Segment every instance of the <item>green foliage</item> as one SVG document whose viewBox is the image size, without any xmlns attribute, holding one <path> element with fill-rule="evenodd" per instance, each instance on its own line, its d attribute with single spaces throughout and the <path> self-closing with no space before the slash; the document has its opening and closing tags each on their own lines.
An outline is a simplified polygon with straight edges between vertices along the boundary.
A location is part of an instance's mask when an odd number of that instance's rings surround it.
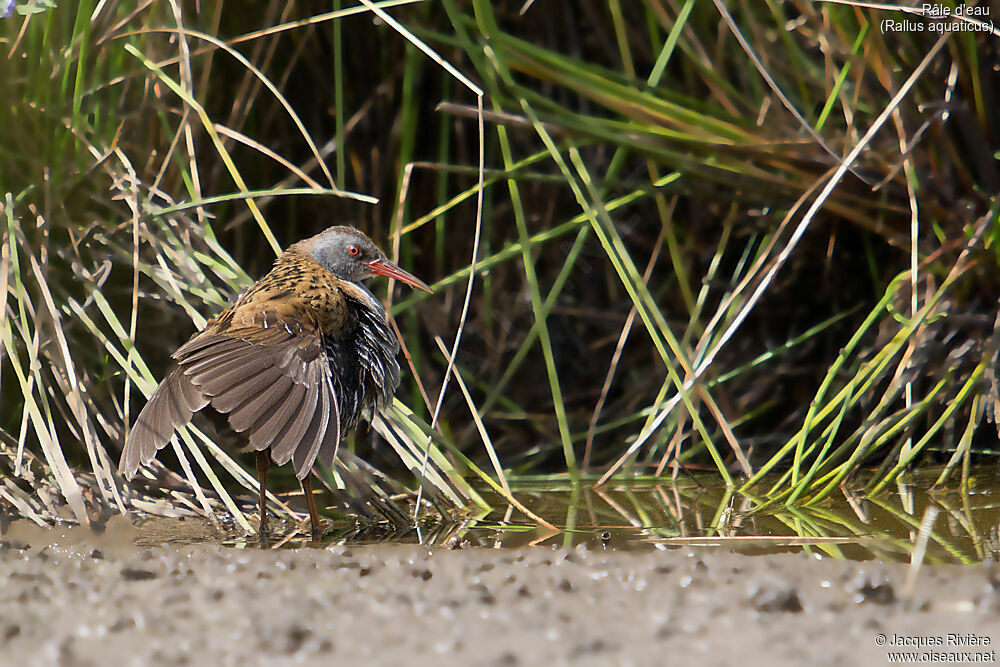
<svg viewBox="0 0 1000 667">
<path fill-rule="evenodd" d="M 434 297 L 403 293 L 392 307 L 411 361 L 387 444 L 376 448 L 383 497 L 411 491 L 420 477 L 450 506 L 477 499 L 463 476 L 476 473 L 505 495 L 506 472 L 675 476 L 680 465 L 707 466 L 726 483 L 788 505 L 817 504 L 866 465 L 879 467 L 867 491 L 873 494 L 914 466 L 941 461 L 943 484 L 993 436 L 983 417 L 999 414 L 996 384 L 996 144 L 990 128 L 996 39 L 989 33 L 882 33 L 886 11 L 831 3 L 618 2 L 532 3 L 521 13 L 484 0 L 392 1 L 379 6 L 485 92 L 485 142 L 478 144 L 474 91 L 363 5 L 266 2 L 252 12 L 169 1 L 142 5 L 86 0 L 75 4 L 23 3 L 42 12 L 0 21 L 0 187 L 4 200 L 0 466 L 0 506 L 41 521 L 126 507 L 174 513 L 226 506 L 237 516 L 252 477 L 203 432 L 177 443 L 174 463 L 129 491 L 113 471 L 125 428 L 168 364 L 168 353 L 267 266 L 278 248 L 336 221 L 354 220 L 436 288 Z M 448 364 L 435 339 L 454 340 L 469 278 L 476 280 L 456 367 L 464 391 L 448 391 L 438 416 L 436 396 Z M 484 162 L 481 236 L 475 238 L 480 153 Z M 351 476 L 366 479 L 371 470 L 351 464 Z"/>
<path fill-rule="evenodd" d="M 72 519 L 83 523 L 106 512 L 132 509 L 171 514 L 226 507 L 244 529 L 250 527 L 232 491 L 256 488 L 253 476 L 197 427 L 189 428 L 173 446 L 177 472 L 156 465 L 142 482 L 126 488 L 114 470 L 127 424 L 161 377 L 170 351 L 252 281 L 247 272 L 225 251 L 216 230 L 213 211 L 244 208 L 256 223 L 257 249 L 272 255 L 281 248 L 258 203 L 316 195 L 373 201 L 337 187 L 303 121 L 266 74 L 217 37 L 219 17 L 183 13 L 177 4 L 165 3 L 136 13 L 117 3 L 80 2 L 76 7 L 5 24 L 10 52 L 2 64 L 4 152 L 0 161 L 0 181 L 5 189 L 2 275 L 6 302 L 2 324 L 4 401 L 0 499 L 34 520 Z M 213 119 L 208 107 L 214 100 L 204 84 L 216 49 L 233 59 L 257 85 L 244 101 L 249 105 L 262 96 L 280 113 L 317 161 L 301 167 L 235 127 Z M 462 505 L 477 497 L 417 418 L 393 409 L 380 424 L 412 471 L 421 472 L 416 453 L 431 449 L 431 461 L 423 476 L 448 506 Z M 245 147 L 291 172 L 295 187 L 277 182 L 252 189 L 237 160 Z M 315 167 L 325 174 L 326 187 L 306 173 Z M 365 473 L 354 478 L 376 487 L 381 483 Z M 226 167 L 214 178 L 209 163 Z M 165 499 L 160 488 L 181 488 Z M 292 516 L 281 502 L 274 510 Z M 180 324 L 182 310 L 192 325 Z"/>
</svg>

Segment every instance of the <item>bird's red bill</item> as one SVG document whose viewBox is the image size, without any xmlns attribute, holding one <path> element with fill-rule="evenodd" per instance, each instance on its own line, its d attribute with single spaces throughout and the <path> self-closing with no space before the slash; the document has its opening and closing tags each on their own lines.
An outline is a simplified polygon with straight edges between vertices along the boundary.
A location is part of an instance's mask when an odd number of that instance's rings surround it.
<svg viewBox="0 0 1000 667">
<path fill-rule="evenodd" d="M 432 289 L 425 283 L 416 277 L 389 261 L 384 259 L 371 261 L 368 265 L 373 274 L 387 277 L 398 280 L 411 286 L 429 293 L 433 293 Z"/>
</svg>

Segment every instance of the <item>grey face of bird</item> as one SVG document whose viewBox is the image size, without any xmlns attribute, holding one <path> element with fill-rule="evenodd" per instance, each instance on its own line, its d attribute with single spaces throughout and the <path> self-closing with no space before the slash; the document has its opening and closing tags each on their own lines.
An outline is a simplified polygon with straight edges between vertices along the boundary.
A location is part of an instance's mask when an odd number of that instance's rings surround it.
<svg viewBox="0 0 1000 667">
<path fill-rule="evenodd" d="M 371 240 L 359 231 L 351 227 L 339 226 L 330 228 L 306 241 L 312 256 L 319 264 L 338 277 L 353 282 L 359 283 L 373 276 L 371 264 L 383 260 L 384 256 Z"/>
<path fill-rule="evenodd" d="M 429 293 L 433 292 L 425 283 L 388 260 L 375 244 L 362 233 L 353 227 L 340 226 L 332 227 L 304 242 L 311 255 L 319 264 L 338 277 L 352 282 L 359 283 L 376 275 L 392 278 Z"/>
</svg>

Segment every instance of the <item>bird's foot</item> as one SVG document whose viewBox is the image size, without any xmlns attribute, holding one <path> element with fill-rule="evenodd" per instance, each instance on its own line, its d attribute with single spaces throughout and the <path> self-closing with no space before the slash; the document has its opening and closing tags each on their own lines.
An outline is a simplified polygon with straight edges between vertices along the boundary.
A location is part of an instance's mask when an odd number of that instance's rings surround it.
<svg viewBox="0 0 1000 667">
<path fill-rule="evenodd" d="M 269 548 L 271 541 L 267 522 L 263 515 L 257 533 L 257 538 L 260 548 Z"/>
</svg>

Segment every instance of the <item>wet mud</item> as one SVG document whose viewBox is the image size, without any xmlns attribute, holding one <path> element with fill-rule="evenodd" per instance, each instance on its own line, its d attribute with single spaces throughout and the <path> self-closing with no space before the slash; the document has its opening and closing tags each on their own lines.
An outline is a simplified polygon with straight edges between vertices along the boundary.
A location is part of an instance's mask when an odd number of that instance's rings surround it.
<svg viewBox="0 0 1000 667">
<path fill-rule="evenodd" d="M 989 566 L 924 565 L 910 584 L 907 564 L 839 560 L 800 553 L 747 556 L 716 549 L 653 549 L 639 552 L 537 547 L 510 549 L 423 547 L 411 545 L 336 546 L 277 550 L 239 549 L 212 544 L 211 528 L 189 521 L 181 545 L 142 546 L 166 539 L 116 517 L 100 535 L 81 529 L 40 529 L 22 522 L 11 525 L 0 541 L 0 663 L 22 665 L 185 664 L 196 665 L 308 664 L 437 665 L 803 665 L 885 664 L 893 651 L 990 652 L 1000 640 L 1000 583 Z M 913 647 L 920 637 L 939 637 L 943 645 Z M 975 646 L 948 646 L 949 634 Z"/>
</svg>

